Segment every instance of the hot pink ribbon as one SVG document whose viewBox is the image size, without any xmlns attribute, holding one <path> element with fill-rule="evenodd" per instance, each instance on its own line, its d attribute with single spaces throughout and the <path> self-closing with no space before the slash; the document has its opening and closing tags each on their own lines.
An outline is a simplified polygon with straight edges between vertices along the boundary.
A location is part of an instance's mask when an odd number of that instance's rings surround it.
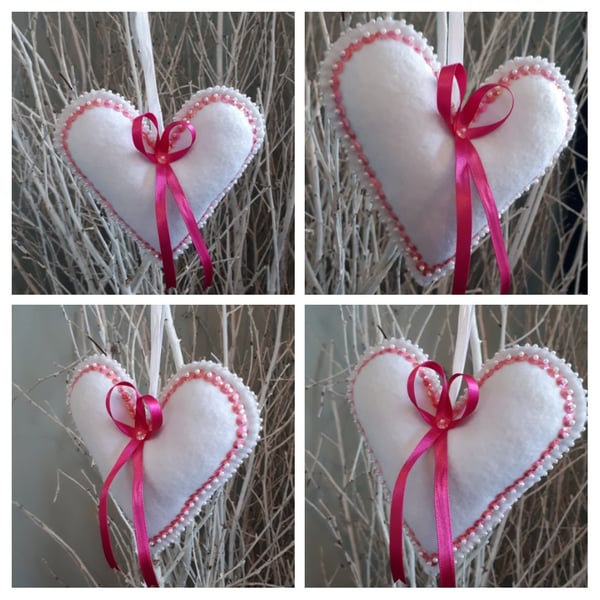
<svg viewBox="0 0 600 600">
<path fill-rule="evenodd" d="M 177 121 L 170 124 L 166 127 L 162 135 L 158 130 L 158 122 L 154 114 L 146 113 L 135 118 L 132 127 L 132 134 L 133 142 L 137 150 L 156 165 L 155 202 L 155 210 L 158 234 L 166 285 L 167 289 L 176 287 L 176 273 L 168 225 L 166 203 L 167 189 L 170 189 L 203 266 L 204 274 L 204 287 L 208 288 L 212 284 L 213 268 L 208 251 L 197 225 L 194 215 L 171 164 L 186 155 L 191 148 L 196 138 L 195 128 L 189 123 L 185 121 Z M 191 141 L 188 145 L 177 151 L 170 151 L 171 133 L 182 128 L 188 129 L 191 136 Z M 154 148 L 147 150 L 143 130 L 143 119 L 148 119 L 154 126 L 156 133 Z"/>
<path fill-rule="evenodd" d="M 443 368 L 436 361 L 425 361 L 413 369 L 407 380 L 407 390 L 410 399 L 430 429 L 421 439 L 402 467 L 395 483 L 392 498 L 390 520 L 390 539 L 389 546 L 391 571 L 394 581 L 400 580 L 406 584 L 403 560 L 403 508 L 405 491 L 409 473 L 419 458 L 429 449 L 433 447 L 435 463 L 434 474 L 434 505 L 437 535 L 439 568 L 440 572 L 440 587 L 456 587 L 452 531 L 448 482 L 448 455 L 447 444 L 448 432 L 462 423 L 476 408 L 479 397 L 479 387 L 475 379 L 465 374 L 454 374 L 447 383 Z M 414 387 L 417 374 L 420 368 L 429 368 L 438 373 L 442 387 L 435 415 L 431 414 L 418 406 Z M 454 415 L 449 395 L 449 388 L 453 381 L 462 376 L 467 385 L 467 395 L 461 415 Z"/>
<path fill-rule="evenodd" d="M 510 266 L 502 234 L 498 210 L 482 162 L 471 140 L 489 134 L 503 124 L 509 117 L 514 106 L 514 96 L 509 88 L 501 84 L 486 84 L 475 91 L 461 109 L 466 90 L 467 76 L 466 71 L 462 64 L 453 64 L 442 68 L 438 78 L 437 97 L 437 107 L 440 114 L 454 136 L 455 144 L 455 164 L 457 231 L 455 269 L 452 294 L 464 294 L 467 288 L 471 250 L 472 226 L 471 178 L 477 190 L 485 213 L 500 275 L 501 293 L 508 293 L 511 279 Z M 511 99 L 511 107 L 502 119 L 483 126 L 470 127 L 486 94 L 499 87 L 509 92 Z M 452 97 L 453 83 L 456 78 L 460 94 L 459 108 L 453 115 L 452 110 Z"/>
<path fill-rule="evenodd" d="M 151 395 L 142 396 L 134 385 L 126 381 L 122 381 L 112 386 L 106 395 L 106 407 L 110 416 L 120 431 L 131 438 L 120 454 L 105 481 L 100 495 L 99 510 L 100 533 L 104 552 L 107 561 L 112 568 L 119 570 L 111 545 L 108 525 L 107 506 L 109 488 L 120 469 L 131 459 L 133 468 L 132 507 L 137 550 L 141 572 L 148 587 L 159 587 L 153 567 L 149 544 L 145 517 L 144 502 L 143 450 L 144 444 L 160 430 L 163 420 L 162 410 L 158 401 Z M 130 426 L 117 420 L 113 415 L 111 409 L 111 396 L 116 387 L 128 387 L 134 390 L 136 396 L 134 425 Z"/>
</svg>

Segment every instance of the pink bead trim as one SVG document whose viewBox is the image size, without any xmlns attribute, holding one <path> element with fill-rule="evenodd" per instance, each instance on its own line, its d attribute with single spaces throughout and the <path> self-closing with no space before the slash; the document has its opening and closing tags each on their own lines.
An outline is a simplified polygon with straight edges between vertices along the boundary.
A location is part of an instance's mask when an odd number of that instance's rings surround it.
<svg viewBox="0 0 600 600">
<path fill-rule="evenodd" d="M 508 74 L 499 75 L 495 77 L 496 83 L 505 85 L 510 87 L 513 83 L 524 77 L 533 76 L 540 76 L 553 83 L 560 93 L 561 93 L 568 117 L 567 124 L 563 141 L 563 148 L 567 144 L 575 128 L 575 124 L 571 110 L 569 110 L 569 101 L 562 83 L 563 77 L 559 79 L 557 71 L 548 64 L 537 61 L 531 61 L 526 58 L 517 58 L 512 61 L 512 65 L 516 68 L 510 69 Z M 502 88 L 496 88 L 492 97 L 484 97 L 483 102 L 488 105 L 494 102 L 501 94 Z M 483 114 L 483 109 L 479 114 Z"/>
<path fill-rule="evenodd" d="M 384 354 L 395 354 L 404 359 L 415 367 L 423 361 L 418 359 L 415 354 L 402 347 L 391 346 L 383 348 L 376 352 L 364 361 L 359 367 L 351 380 L 351 389 L 353 388 L 356 379 L 364 367 L 376 358 Z M 420 369 L 418 375 L 421 379 L 426 391 L 427 396 L 434 407 L 437 406 L 439 395 L 439 382 L 433 383 L 427 374 L 428 370 L 424 369 Z"/>
<path fill-rule="evenodd" d="M 349 60 L 365 47 L 377 41 L 392 40 L 406 44 L 422 57 L 437 79 L 438 74 L 437 63 L 432 54 L 432 49 L 426 45 L 422 36 L 404 22 L 378 21 L 378 29 L 365 31 L 361 38 L 351 42 L 339 52 L 339 56 L 336 61 L 330 68 L 330 78 L 327 83 L 331 89 L 331 96 L 339 122 L 348 138 L 346 142 L 363 169 L 365 182 L 372 188 L 371 194 L 384 209 L 409 260 L 409 264 L 423 279 L 423 284 L 428 279 L 436 280 L 454 264 L 454 255 L 441 263 L 431 265 L 424 258 L 406 231 L 405 227 L 396 214 L 383 191 L 383 187 L 367 158 L 346 114 L 340 87 L 340 76 Z M 540 75 L 553 82 L 561 92 L 568 116 L 568 121 L 562 146 L 555 155 L 549 169 L 556 160 L 574 132 L 574 119 L 573 100 L 568 98 L 564 79 L 554 67 L 541 59 L 530 65 L 530 59 L 519 58 L 506 65 L 514 64 L 518 67 L 510 72 L 509 76 L 498 76 L 497 82 L 509 86 L 522 77 L 533 75 Z M 483 114 L 487 105 L 496 100 L 501 93 L 501 88 L 496 88 L 484 101 L 477 113 L 477 119 Z M 488 230 L 485 225 L 472 236 L 472 248 L 476 248 Z M 529 189 L 538 179 L 534 179 L 516 198 Z"/>
<path fill-rule="evenodd" d="M 164 409 L 175 392 L 185 384 L 193 380 L 200 380 L 218 389 L 228 401 L 236 422 L 236 437 L 224 458 L 209 478 L 187 498 L 179 512 L 171 522 L 149 540 L 150 547 L 155 547 L 174 533 L 176 527 L 185 525 L 193 512 L 197 512 L 211 494 L 211 491 L 230 475 L 230 466 L 236 467 L 252 449 L 254 442 L 249 447 L 249 421 L 241 394 L 216 370 L 208 369 L 213 363 L 207 361 L 197 368 L 191 368 L 176 379 L 171 379 L 166 387 L 167 391 L 158 399 Z M 112 385 L 124 380 L 131 381 L 124 372 L 119 373 L 101 362 L 103 357 L 99 357 L 99 362 L 90 362 L 77 371 L 70 382 L 68 394 L 70 395 L 74 386 L 87 373 L 97 373 L 108 378 Z M 117 388 L 131 417 L 135 419 L 135 394 L 128 388 Z"/>
<path fill-rule="evenodd" d="M 173 394 L 182 386 L 192 380 L 198 380 L 203 381 L 216 388 L 224 395 L 231 406 L 231 410 L 236 416 L 236 437 L 231 448 L 217 468 L 204 484 L 189 496 L 180 512 L 170 523 L 149 540 L 151 545 L 155 544 L 172 532 L 174 527 L 181 523 L 186 515 L 197 502 L 199 497 L 218 483 L 237 454 L 244 447 L 248 432 L 247 425 L 248 423 L 244 406 L 239 395 L 229 383 L 225 382 L 219 374 L 206 369 L 196 369 L 188 372 L 174 382 L 170 387 L 168 393 L 164 396 L 163 407 L 167 405 Z"/>
<path fill-rule="evenodd" d="M 109 367 L 100 363 L 91 363 L 86 366 L 77 373 L 71 382 L 70 387 L 71 390 L 83 375 L 91 372 L 95 372 L 105 376 L 110 380 L 113 385 L 124 380 L 123 376 L 117 373 Z M 121 387 L 116 390 L 119 394 L 130 416 L 134 419 L 135 415 L 135 395 L 130 388 Z"/>
<path fill-rule="evenodd" d="M 488 362 L 478 382 L 480 387 L 495 373 L 507 365 L 522 362 L 526 362 L 541 369 L 553 380 L 559 391 L 560 398 L 564 400 L 562 407 L 564 414 L 561 425 L 554 438 L 536 461 L 517 479 L 496 496 L 471 526 L 454 540 L 454 551 L 459 551 L 470 542 L 476 542 L 484 532 L 491 530 L 489 525 L 495 516 L 496 522 L 522 493 L 551 469 L 551 463 L 565 451 L 565 440 L 574 440 L 580 433 L 574 434 L 572 427 L 576 424 L 574 414 L 576 407 L 574 400 L 575 391 L 569 387 L 569 379 L 562 374 L 559 366 L 549 358 L 547 350 L 536 351 L 536 347 L 527 346 L 520 348 L 513 348 L 508 355 L 492 364 Z M 396 354 L 414 366 L 426 360 L 427 356 L 421 353 L 420 349 L 407 342 L 392 340 L 383 347 L 367 355 L 356 368 L 349 381 L 349 401 L 354 420 L 360 433 L 367 442 L 366 447 L 380 475 L 382 475 L 381 468 L 370 448 L 369 441 L 356 413 L 353 394 L 356 379 L 364 367 L 378 356 L 388 353 Z M 412 529 L 404 522 L 407 534 L 416 548 L 420 559 L 433 568 L 438 562 L 437 553 L 427 553 L 420 544 Z M 427 375 L 424 382 L 432 404 L 436 404 L 439 391 L 436 374 L 432 383 Z M 457 403 L 455 413 L 464 400 L 462 397 Z"/>
<path fill-rule="evenodd" d="M 549 361 L 536 354 L 532 355 L 521 352 L 515 356 L 510 356 L 498 362 L 485 373 L 479 380 L 480 388 L 495 373 L 507 365 L 522 362 L 526 362 L 543 370 L 548 376 L 552 378 L 559 389 L 561 397 L 566 397 L 569 401 L 562 406 L 566 416 L 563 419 L 563 427 L 558 430 L 556 436 L 529 469 L 524 472 L 521 477 L 508 486 L 493 499 L 472 526 L 454 540 L 455 550 L 467 543 L 472 536 L 478 534 L 492 517 L 507 502 L 507 497 L 522 487 L 527 479 L 533 479 L 547 471 L 544 465 L 547 459 L 551 458 L 560 441 L 571 435 L 571 428 L 575 421 L 571 413 L 575 409 L 572 400 L 574 391 L 569 389 L 568 380 L 555 371 L 555 367 L 549 365 Z M 420 546 L 413 531 L 405 524 L 408 533 L 412 541 L 419 549 L 419 555 L 427 562 L 432 565 L 437 563 L 437 553 L 429 554 Z"/>
<path fill-rule="evenodd" d="M 68 143 L 69 132 L 77 119 L 87 111 L 93 109 L 113 109 L 131 122 L 140 114 L 127 100 L 103 90 L 99 92 L 91 92 L 81 98 L 95 94 L 105 94 L 110 97 L 97 97 L 78 105 L 74 104 L 67 108 L 61 116 L 64 123 L 57 133 L 56 143 L 77 175 L 101 201 L 107 207 L 123 228 L 132 233 L 143 248 L 151 253 L 154 258 L 159 259 L 161 254 L 138 234 L 129 223 L 125 222 L 110 203 L 84 174 L 72 156 Z M 239 178 L 262 143 L 263 131 L 249 107 L 250 101 L 233 90 L 225 88 L 210 88 L 194 95 L 173 120 L 190 120 L 199 112 L 212 104 L 219 103 L 228 104 L 239 110 L 247 120 L 252 132 L 253 139 L 251 148 L 238 171 L 227 185 L 221 194 L 216 196 L 204 213 L 198 220 L 198 226 L 202 227 L 224 195 Z M 191 240 L 187 234 L 173 249 L 175 257 L 185 250 Z M 150 147 L 153 143 L 153 138 L 146 129 L 143 136 Z M 180 135 L 174 134 L 170 143 L 171 149 Z"/>
<path fill-rule="evenodd" d="M 364 169 L 370 183 L 378 200 L 385 208 L 389 217 L 393 222 L 410 257 L 416 264 L 419 271 L 425 275 L 431 275 L 436 268 L 440 268 L 444 265 L 429 266 L 422 256 L 406 231 L 404 226 L 389 203 L 375 172 L 371 167 L 361 145 L 358 141 L 349 121 L 346 117 L 340 86 L 340 74 L 344 71 L 345 63 L 366 46 L 378 41 L 393 40 L 403 43 L 410 47 L 421 56 L 431 69 L 435 77 L 439 74 L 435 67 L 436 63 L 432 57 L 426 57 L 420 47 L 415 44 L 415 36 L 407 35 L 400 30 L 393 29 L 388 31 L 377 31 L 350 44 L 340 53 L 340 59 L 333 65 L 332 70 L 331 88 L 336 107 L 336 112 L 345 131 L 351 141 L 350 143 Z"/>
</svg>

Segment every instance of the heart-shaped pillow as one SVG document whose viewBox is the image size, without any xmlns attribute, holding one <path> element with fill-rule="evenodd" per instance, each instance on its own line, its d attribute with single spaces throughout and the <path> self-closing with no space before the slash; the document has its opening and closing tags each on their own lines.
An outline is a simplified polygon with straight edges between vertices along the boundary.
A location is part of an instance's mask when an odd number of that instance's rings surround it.
<svg viewBox="0 0 600 600">
<path fill-rule="evenodd" d="M 145 442 L 143 455 L 145 513 L 151 553 L 157 554 L 169 544 L 176 541 L 186 525 L 192 521 L 207 501 L 234 473 L 256 445 L 260 429 L 260 416 L 255 396 L 240 379 L 221 365 L 208 361 L 200 361 L 183 366 L 167 383 L 158 398 L 163 412 L 163 424 L 156 436 Z M 107 476 L 130 439 L 118 429 L 106 410 L 106 394 L 117 382 L 132 381 L 117 362 L 104 356 L 92 356 L 81 363 L 74 373 L 68 389 L 68 400 L 75 423 L 83 441 L 97 465 L 103 478 Z M 131 498 L 132 492 L 132 469 L 128 466 L 119 472 L 111 488 L 111 493 L 128 518 L 133 521 Z M 118 387 L 112 397 L 112 413 L 121 422 L 132 422 L 136 396 L 128 387 Z"/>
<path fill-rule="evenodd" d="M 421 34 L 405 22 L 381 19 L 345 32 L 329 51 L 321 67 L 320 80 L 324 106 L 365 186 L 381 210 L 390 231 L 405 254 L 410 272 L 421 285 L 429 284 L 453 269 L 456 249 L 455 139 L 437 110 L 436 100 L 439 66 L 433 51 Z M 506 121 L 493 132 L 472 140 L 483 164 L 499 213 L 503 213 L 514 201 L 551 167 L 575 130 L 576 108 L 573 92 L 559 69 L 540 57 L 514 58 L 497 69 L 485 83 L 501 84 L 510 88 L 514 98 L 514 108 Z M 485 99 L 485 108 L 473 122 L 474 127 L 503 119 L 510 105 L 508 94 L 495 94 L 493 89 Z M 487 231 L 486 217 L 477 193 L 473 188 L 472 250 L 478 245 Z"/>
<path fill-rule="evenodd" d="M 455 558 L 460 559 L 481 543 L 523 493 L 542 478 L 574 443 L 584 429 L 587 411 L 586 395 L 579 378 L 565 362 L 547 349 L 527 345 L 501 351 L 485 364 L 475 377 L 479 385 L 479 402 L 475 411 L 467 420 L 448 432 L 449 491 Z M 371 349 L 358 364 L 351 378 L 349 390 L 350 404 L 356 421 L 388 490 L 393 490 L 398 475 L 404 463 L 429 428 L 410 400 L 407 391 L 407 379 L 412 370 L 428 358 L 422 350 L 406 340 L 392 339 L 377 348 Z M 433 452 L 427 452 L 414 466 L 408 479 L 404 504 L 404 525 L 424 566 L 434 572 L 437 561 L 437 545 L 434 503 L 434 467 Z M 420 407 L 433 414 L 440 392 L 438 376 L 429 369 L 420 369 L 415 384 L 416 397 Z M 460 409 L 461 397 L 455 406 Z"/>
<path fill-rule="evenodd" d="M 86 93 L 64 109 L 58 119 L 55 135 L 55 145 L 66 161 L 118 223 L 158 260 L 161 256 L 155 212 L 155 165 L 137 150 L 132 139 L 132 122 L 140 114 L 129 102 L 112 92 L 102 90 Z M 174 121 L 187 121 L 195 128 L 196 138 L 189 152 L 171 165 L 184 192 L 198 226 L 202 227 L 219 202 L 240 176 L 260 147 L 264 136 L 264 120 L 258 108 L 245 96 L 235 90 L 223 87 L 214 87 L 195 93 L 174 117 Z M 190 244 L 190 237 L 184 221 L 168 190 L 167 217 L 174 258 Z M 177 149 L 175 140 L 172 149 Z"/>
</svg>

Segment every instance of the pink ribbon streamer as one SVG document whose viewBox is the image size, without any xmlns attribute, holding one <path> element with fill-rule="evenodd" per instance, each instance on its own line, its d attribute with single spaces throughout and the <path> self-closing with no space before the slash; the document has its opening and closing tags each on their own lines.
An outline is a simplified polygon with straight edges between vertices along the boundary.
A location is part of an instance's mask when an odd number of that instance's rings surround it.
<svg viewBox="0 0 600 600">
<path fill-rule="evenodd" d="M 465 67 L 458 63 L 442 67 L 438 78 L 437 97 L 437 107 L 440 114 L 454 136 L 455 146 L 455 166 L 457 229 L 455 271 L 452 294 L 464 294 L 467 288 L 471 251 L 472 223 L 471 178 L 477 190 L 485 213 L 499 270 L 502 294 L 509 293 L 511 276 L 510 266 L 502 234 L 498 210 L 482 162 L 471 140 L 488 134 L 498 128 L 509 118 L 514 106 L 514 96 L 509 88 L 501 84 L 486 84 L 475 91 L 461 109 L 466 89 L 467 77 Z M 502 119 L 483 126 L 469 127 L 478 114 L 478 110 L 487 94 L 497 88 L 502 88 L 511 95 L 511 107 Z M 453 80 L 457 81 L 460 94 L 459 108 L 453 115 L 452 108 Z"/>
<path fill-rule="evenodd" d="M 204 274 L 204 288 L 211 286 L 213 275 L 213 266 L 206 246 L 198 228 L 194 215 L 171 164 L 186 155 L 191 148 L 196 138 L 195 128 L 189 123 L 185 121 L 177 121 L 170 124 L 166 127 L 162 135 L 158 130 L 158 121 L 154 114 L 146 113 L 135 118 L 132 127 L 132 134 L 133 142 L 137 150 L 156 165 L 155 204 L 155 210 L 158 234 L 166 285 L 167 289 L 176 287 L 176 273 L 168 225 L 166 205 L 167 189 L 170 189 L 203 266 Z M 172 132 L 176 132 L 182 128 L 187 129 L 192 137 L 188 145 L 177 151 L 170 151 L 171 136 Z M 143 133 L 143 119 L 148 119 L 154 126 L 156 133 L 154 148 L 147 150 Z"/>
<path fill-rule="evenodd" d="M 448 453 L 447 444 L 448 432 L 462 423 L 476 408 L 479 398 L 479 387 L 475 379 L 465 374 L 454 374 L 447 383 L 443 368 L 436 361 L 425 361 L 412 370 L 407 381 L 407 391 L 411 401 L 430 428 L 417 445 L 405 462 L 396 480 L 392 497 L 390 520 L 390 536 L 389 547 L 391 572 L 395 581 L 400 580 L 406 584 L 403 560 L 403 508 L 405 491 L 409 473 L 419 458 L 429 449 L 433 447 L 435 463 L 434 472 L 434 504 L 438 549 L 438 557 L 440 573 L 440 587 L 456 587 L 452 531 L 448 482 Z M 430 368 L 439 375 L 442 388 L 435 415 L 431 414 L 418 406 L 414 387 L 417 374 L 420 368 Z M 454 415 L 449 395 L 449 388 L 453 381 L 462 376 L 467 385 L 467 395 L 461 415 Z"/>
<path fill-rule="evenodd" d="M 161 427 L 163 420 L 162 410 L 158 401 L 151 395 L 142 396 L 134 385 L 126 381 L 122 381 L 112 386 L 106 395 L 106 407 L 109 414 L 118 429 L 131 439 L 123 449 L 106 479 L 100 494 L 99 511 L 100 534 L 105 557 L 111 568 L 119 569 L 111 547 L 108 523 L 107 508 L 109 488 L 120 469 L 131 459 L 133 468 L 132 505 L 136 543 L 141 572 L 148 587 L 159 587 L 152 563 L 145 517 L 144 500 L 143 450 L 145 442 L 152 438 Z M 110 407 L 112 391 L 118 387 L 128 387 L 134 390 L 136 396 L 134 426 L 130 426 L 117 420 L 113 415 Z"/>
</svg>

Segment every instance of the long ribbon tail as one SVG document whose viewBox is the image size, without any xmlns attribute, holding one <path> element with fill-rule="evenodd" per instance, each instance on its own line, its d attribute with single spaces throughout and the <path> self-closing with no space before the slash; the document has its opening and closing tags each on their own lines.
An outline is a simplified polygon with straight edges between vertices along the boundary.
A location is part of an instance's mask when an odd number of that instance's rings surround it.
<svg viewBox="0 0 600 600">
<path fill-rule="evenodd" d="M 510 286 L 510 266 L 502 234 L 496 204 L 482 162 L 471 140 L 491 133 L 508 119 L 514 107 L 514 97 L 510 89 L 502 84 L 486 84 L 475 91 L 469 98 L 462 109 L 460 108 L 466 89 L 466 71 L 462 65 L 458 63 L 443 67 L 438 77 L 437 98 L 438 111 L 454 137 L 455 145 L 455 178 L 457 231 L 454 280 L 452 290 L 454 294 L 464 294 L 467 288 L 472 238 L 472 211 L 471 182 L 472 178 L 481 200 L 488 224 L 500 275 L 501 293 L 508 293 Z M 500 88 L 504 89 L 510 94 L 511 106 L 502 118 L 489 124 L 471 127 L 486 96 L 492 92 L 496 93 Z M 460 98 L 458 110 L 453 114 L 452 103 L 452 95 L 455 80 L 457 84 Z"/>
<path fill-rule="evenodd" d="M 439 436 L 434 445 L 435 461 L 434 484 L 434 499 L 438 548 L 438 554 L 440 578 L 440 587 L 456 587 L 452 532 L 448 480 L 448 465 L 447 432 Z"/>
<path fill-rule="evenodd" d="M 166 165 L 156 164 L 155 212 L 160 248 L 166 287 L 168 289 L 176 287 L 176 273 L 170 238 L 167 215 L 166 202 L 167 177 L 169 170 Z"/>
<path fill-rule="evenodd" d="M 455 175 L 457 235 L 456 240 L 455 272 L 453 280 L 452 294 L 465 294 L 467 287 L 471 253 L 472 227 L 472 209 L 471 182 L 468 157 L 465 151 L 465 146 L 471 146 L 469 141 L 459 138 L 455 138 Z"/>
<path fill-rule="evenodd" d="M 204 287 L 207 288 L 212 284 L 213 274 L 213 265 L 206 245 L 200 232 L 192 211 L 185 197 L 185 194 L 172 168 L 170 166 L 167 171 L 168 183 L 172 191 L 173 197 L 178 206 L 180 212 L 201 262 L 203 267 L 204 277 Z"/>
<path fill-rule="evenodd" d="M 400 580 L 406 584 L 406 579 L 403 561 L 403 508 L 405 491 L 409 473 L 417 461 L 435 442 L 440 434 L 440 431 L 432 428 L 425 434 L 406 461 L 403 466 L 396 480 L 393 492 L 390 513 L 390 538 L 389 543 L 390 565 L 391 570 L 394 581 Z"/>
<path fill-rule="evenodd" d="M 108 495 L 109 489 L 114 479 L 120 470 L 134 453 L 139 444 L 138 440 L 131 440 L 124 448 L 106 479 L 102 488 L 99 500 L 99 506 L 98 510 L 101 540 L 104 553 L 108 563 L 113 569 L 120 570 L 113 553 L 108 525 L 108 517 L 107 513 Z"/>
<path fill-rule="evenodd" d="M 133 454 L 132 460 L 133 464 L 132 509 L 133 508 L 135 534 L 140 568 L 144 579 L 148 587 L 159 587 L 153 566 L 149 544 L 144 509 L 144 489 L 143 466 L 143 444 L 139 444 Z"/>
<path fill-rule="evenodd" d="M 500 294 L 506 294 L 510 292 L 511 273 L 510 264 L 502 232 L 499 214 L 486 174 L 485 169 L 477 152 L 470 141 L 468 144 L 468 164 L 485 213 L 496 258 L 500 277 Z"/>
</svg>

